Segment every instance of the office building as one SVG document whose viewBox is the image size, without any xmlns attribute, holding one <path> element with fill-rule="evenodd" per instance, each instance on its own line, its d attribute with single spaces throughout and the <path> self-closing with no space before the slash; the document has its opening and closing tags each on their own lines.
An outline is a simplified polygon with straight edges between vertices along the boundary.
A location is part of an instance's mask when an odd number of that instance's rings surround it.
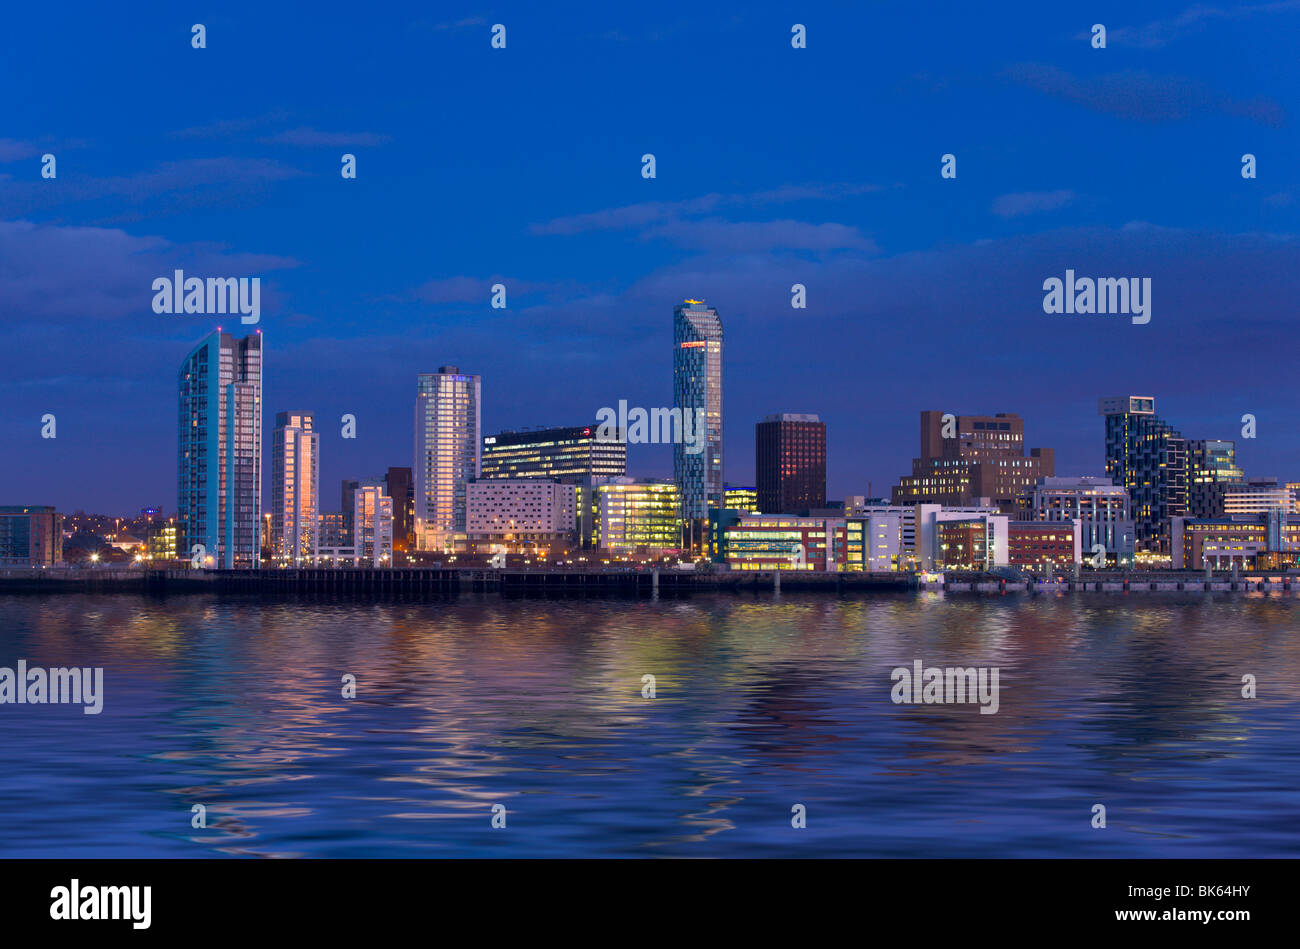
<svg viewBox="0 0 1300 949">
<path fill-rule="evenodd" d="M 205 565 L 227 568 L 258 568 L 261 555 L 261 407 L 263 346 L 260 333 L 241 338 L 217 330 L 205 338 L 187 355 L 178 373 L 179 403 L 178 461 L 178 541 L 181 557 L 189 558 L 199 547 Z"/>
<path fill-rule="evenodd" d="M 1225 485 L 1222 516 L 1266 514 L 1275 511 L 1290 513 L 1292 506 L 1292 492 L 1286 484 L 1279 484 L 1276 478 L 1254 478 Z"/>
<path fill-rule="evenodd" d="M 62 517 L 53 506 L 29 505 L 0 506 L 0 567 L 50 567 L 62 562 Z"/>
<path fill-rule="evenodd" d="M 681 517 L 688 525 L 692 546 L 697 538 L 690 525 L 706 522 L 710 507 L 721 507 L 723 503 L 723 413 L 722 389 L 723 327 L 717 312 L 702 301 L 688 299 L 674 308 L 674 352 L 673 363 L 674 407 L 696 419 L 702 410 L 705 427 L 704 450 L 691 454 L 684 440 L 674 444 L 674 480 L 678 487 L 682 504 Z"/>
<path fill-rule="evenodd" d="M 1125 487 L 1129 493 L 1138 549 L 1165 554 L 1170 553 L 1170 517 L 1185 516 L 1187 500 L 1187 446 L 1183 434 L 1155 415 L 1155 398 L 1147 396 L 1123 396 L 1100 399 L 1099 412 L 1105 419 L 1106 474 L 1114 484 Z"/>
<path fill-rule="evenodd" d="M 912 475 L 903 477 L 892 490 L 893 505 L 938 504 L 949 506 L 994 506 L 1004 513 L 1014 514 L 1020 496 L 1031 489 L 1038 478 L 1054 476 L 1054 450 L 1047 448 L 1033 448 L 1026 456 L 1024 446 L 1024 420 L 1015 413 L 1001 413 L 990 416 L 957 416 L 934 410 L 920 412 L 920 457 L 912 459 Z"/>
<path fill-rule="evenodd" d="M 634 554 L 663 555 L 681 551 L 682 539 L 681 499 L 678 487 L 673 481 L 624 478 L 590 479 L 576 486 L 578 530 L 581 546 L 609 552 L 615 555 Z"/>
<path fill-rule="evenodd" d="M 403 553 L 415 550 L 414 535 L 414 490 L 412 469 L 408 467 L 389 467 L 384 479 L 386 493 L 393 501 L 393 515 L 394 551 Z"/>
<path fill-rule="evenodd" d="M 724 485 L 723 509 L 755 513 L 759 513 L 757 489 L 753 487 Z"/>
<path fill-rule="evenodd" d="M 826 427 L 817 415 L 784 413 L 767 416 L 755 426 L 755 468 L 759 510 L 766 514 L 794 514 L 824 507 L 826 503 Z"/>
<path fill-rule="evenodd" d="M 1106 566 L 1131 566 L 1134 559 L 1136 533 L 1127 489 L 1111 482 L 1109 478 L 1084 476 L 1080 477 L 1047 477 L 1038 479 L 1031 492 L 1021 498 L 1019 516 L 1023 521 L 1079 522 L 1081 546 L 1085 560 L 1090 562 L 1100 544 Z"/>
<path fill-rule="evenodd" d="M 280 564 L 297 565 L 314 562 L 317 556 L 319 501 L 319 456 L 320 434 L 315 431 L 313 414 L 303 412 L 279 412 L 276 416 L 272 445 L 272 463 L 270 543 L 273 561 Z"/>
<path fill-rule="evenodd" d="M 481 479 L 527 478 L 545 478 L 622 477 L 626 475 L 627 446 L 622 432 L 614 431 L 612 440 L 598 439 L 595 425 L 515 431 L 504 431 L 484 438 L 481 459 Z"/>
<path fill-rule="evenodd" d="M 472 551 L 484 552 L 534 553 L 540 555 L 553 551 L 566 551 L 576 545 L 578 491 L 573 484 L 545 479 L 528 478 L 524 479 L 480 479 L 467 485 L 467 532 Z"/>
<path fill-rule="evenodd" d="M 466 485 L 480 475 L 481 443 L 481 381 L 479 375 L 461 374 L 457 366 L 443 366 L 435 373 L 418 374 L 415 414 L 414 514 L 417 549 L 429 551 L 442 551 L 453 548 L 455 534 L 464 534 L 466 514 Z"/>
<path fill-rule="evenodd" d="M 1067 520 L 1063 519 L 1020 521 L 1010 521 L 1008 525 L 1008 562 L 1010 566 L 1020 567 L 1039 572 L 1048 572 L 1071 567 L 1082 562 L 1083 556 L 1081 522 L 1078 518 Z"/>
<path fill-rule="evenodd" d="M 1273 510 L 1264 513 L 1209 519 L 1171 518 L 1171 562 L 1174 569 L 1213 570 L 1249 569 L 1288 570 L 1300 568 L 1300 521 L 1283 511 Z"/>
<path fill-rule="evenodd" d="M 1237 466 L 1235 459 L 1235 442 L 1228 440 L 1187 440 L 1187 493 L 1186 516 L 1199 519 L 1224 517 L 1224 501 L 1227 485 L 1241 482 L 1245 478 L 1242 469 Z"/>
</svg>

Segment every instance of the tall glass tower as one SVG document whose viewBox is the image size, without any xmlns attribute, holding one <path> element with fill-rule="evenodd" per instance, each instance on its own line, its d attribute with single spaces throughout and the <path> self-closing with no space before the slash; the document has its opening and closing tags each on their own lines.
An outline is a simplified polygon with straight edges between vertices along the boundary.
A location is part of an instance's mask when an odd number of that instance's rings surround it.
<svg viewBox="0 0 1300 949">
<path fill-rule="evenodd" d="M 272 465 L 271 548 L 276 561 L 294 565 L 315 562 L 318 552 L 319 478 L 319 454 L 320 434 L 314 430 L 314 415 L 304 412 L 280 412 L 276 416 L 272 445 Z"/>
<path fill-rule="evenodd" d="M 1138 547 L 1143 550 L 1169 553 L 1171 536 L 1170 517 L 1186 515 L 1187 495 L 1187 445 L 1183 435 L 1155 414 L 1155 399 L 1149 396 L 1123 396 L 1100 399 L 1099 412 L 1105 419 L 1106 447 L 1106 473 L 1114 484 L 1126 487 L 1130 493 Z"/>
<path fill-rule="evenodd" d="M 703 452 L 688 454 L 684 441 L 674 445 L 674 479 L 680 491 L 684 521 L 707 519 L 710 507 L 721 508 L 723 500 L 722 407 L 722 372 L 723 328 L 716 310 L 705 305 L 705 301 L 688 299 L 674 308 L 674 406 L 682 411 L 684 425 L 687 411 L 691 413 L 693 425 L 697 408 L 704 411 L 706 438 Z"/>
<path fill-rule="evenodd" d="M 262 362 L 262 334 L 238 338 L 218 330 L 206 337 L 188 354 L 179 371 L 178 485 L 177 554 L 189 558 L 201 544 L 205 565 L 232 568 L 255 568 L 260 565 L 261 539 L 260 494 Z"/>
<path fill-rule="evenodd" d="M 420 373 L 417 378 L 417 400 L 415 408 L 415 448 L 414 483 L 416 544 L 419 550 L 446 550 L 451 543 L 454 534 L 466 532 L 466 483 L 480 474 L 481 454 L 481 377 L 476 375 L 461 374 L 457 366 L 443 366 L 435 373 Z"/>
</svg>

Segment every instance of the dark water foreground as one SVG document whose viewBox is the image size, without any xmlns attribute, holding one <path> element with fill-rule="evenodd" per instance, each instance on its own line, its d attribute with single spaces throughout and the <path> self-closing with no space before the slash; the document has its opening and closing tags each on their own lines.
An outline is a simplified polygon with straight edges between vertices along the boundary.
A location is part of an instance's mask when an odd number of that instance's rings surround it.
<svg viewBox="0 0 1300 949">
<path fill-rule="evenodd" d="M 1176 594 L 973 597 L 931 594 L 848 597 L 771 593 L 650 600 L 520 600 L 467 596 L 448 602 L 359 604 L 181 597 L 0 596 L 0 667 L 103 666 L 105 701 L 99 716 L 74 705 L 0 705 L 0 856 L 1038 856 L 1251 857 L 1300 855 L 1300 597 Z M 927 666 L 999 667 L 998 713 L 981 715 L 977 705 L 895 705 L 890 670 L 919 660 Z M 193 804 L 207 807 L 207 828 L 190 827 Z M 1106 805 L 1106 829 L 1092 828 L 1094 804 Z M 807 828 L 790 827 L 795 804 L 806 807 Z M 356 698 L 341 697 L 344 675 L 356 676 Z M 1256 676 L 1257 698 L 1240 695 L 1246 674 Z M 655 698 L 641 697 L 646 674 L 655 676 Z M 492 828 L 496 804 L 505 805 L 505 828 Z"/>
</svg>

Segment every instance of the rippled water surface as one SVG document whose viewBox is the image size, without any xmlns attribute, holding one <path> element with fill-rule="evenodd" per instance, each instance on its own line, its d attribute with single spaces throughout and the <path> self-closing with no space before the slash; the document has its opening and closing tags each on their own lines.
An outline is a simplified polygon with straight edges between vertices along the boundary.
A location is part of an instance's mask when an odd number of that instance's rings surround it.
<svg viewBox="0 0 1300 949">
<path fill-rule="evenodd" d="M 0 666 L 102 666 L 106 696 L 102 715 L 84 715 L 79 706 L 0 704 L 0 856 L 899 856 L 1297 856 L 1300 847 L 1300 599 L 1251 595 L 883 596 L 856 598 L 788 594 L 658 600 L 506 600 L 485 596 L 440 603 L 274 602 L 194 596 L 152 600 L 123 596 L 0 597 Z M 918 659 L 927 665 L 999 667 L 1000 708 L 986 716 L 974 705 L 894 705 L 890 670 Z M 207 806 L 207 828 L 190 827 L 193 804 Z M 807 828 L 790 827 L 794 804 L 806 805 Z M 1096 803 L 1108 809 L 1105 830 L 1090 826 Z M 491 827 L 493 804 L 506 806 L 506 828 Z M 1257 677 L 1257 698 L 1240 695 L 1246 674 Z M 356 676 L 356 698 L 340 696 L 345 674 Z M 641 697 L 645 674 L 655 675 L 656 697 Z"/>
</svg>

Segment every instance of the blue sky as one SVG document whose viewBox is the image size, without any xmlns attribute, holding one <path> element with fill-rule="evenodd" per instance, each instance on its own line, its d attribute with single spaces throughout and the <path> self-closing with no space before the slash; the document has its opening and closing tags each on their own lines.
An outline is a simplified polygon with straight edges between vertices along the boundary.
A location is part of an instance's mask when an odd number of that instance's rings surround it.
<svg viewBox="0 0 1300 949">
<path fill-rule="evenodd" d="M 753 424 L 768 412 L 819 412 L 829 425 L 829 494 L 886 493 L 917 451 L 919 410 L 1022 413 L 1029 444 L 1055 447 L 1059 474 L 1101 473 L 1103 440 L 1096 398 L 1129 392 L 1156 395 L 1158 411 L 1192 437 L 1239 437 L 1244 412 L 1258 416 L 1258 439 L 1237 442 L 1246 472 L 1300 480 L 1293 321 L 1300 292 L 1300 138 L 1296 135 L 1300 1 L 1236 4 L 1005 4 L 747 4 L 735 15 L 688 4 L 375 5 L 307 17 L 263 4 L 90 6 L 11 9 L 0 43 L 5 106 L 0 131 L 0 314 L 9 333 L 0 355 L 0 501 L 111 511 L 175 505 L 175 371 L 188 349 L 223 318 L 153 314 L 151 281 L 180 267 L 193 276 L 261 276 L 266 369 L 264 426 L 282 409 L 314 410 L 324 431 L 322 485 L 328 507 L 340 481 L 411 463 L 415 373 L 450 363 L 483 376 L 484 430 L 593 421 L 600 406 L 671 404 L 671 311 L 682 297 L 704 297 L 721 312 L 726 332 L 726 480 L 753 483 Z M 1082 275 L 1152 277 L 1152 320 L 1043 313 L 1043 280 L 1070 268 Z M 668 475 L 672 456 L 660 446 L 629 446 L 632 474 Z M 508 309 L 489 308 L 492 283 L 508 285 Z M 340 178 L 342 153 L 357 155 L 358 179 Z M 789 287 L 807 285 L 808 309 L 791 309 Z M 957 179 L 939 177 L 941 154 L 957 155 Z M 339 437 L 342 414 L 357 415 L 358 439 Z M 40 178 L 40 155 L 56 154 L 58 178 Z M 58 438 L 40 439 L 42 414 L 56 414 Z M 808 48 L 790 48 L 791 24 L 807 26 Z M 191 24 L 207 26 L 207 49 L 190 48 Z M 1092 49 L 1089 28 L 1107 25 L 1107 49 Z M 1245 152 L 1257 155 L 1258 179 L 1240 177 Z M 492 24 L 506 25 L 507 48 L 490 48 Z M 655 154 L 658 178 L 642 179 L 640 157 Z"/>
</svg>

